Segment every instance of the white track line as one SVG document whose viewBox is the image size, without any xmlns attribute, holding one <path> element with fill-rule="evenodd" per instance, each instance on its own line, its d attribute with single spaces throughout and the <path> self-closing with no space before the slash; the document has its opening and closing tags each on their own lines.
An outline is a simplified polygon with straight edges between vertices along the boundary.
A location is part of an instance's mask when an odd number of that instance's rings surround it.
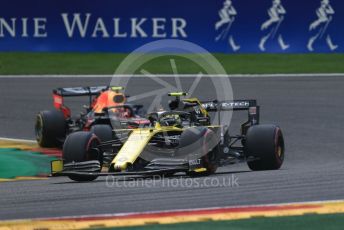
<svg viewBox="0 0 344 230">
<path fill-rule="evenodd" d="M 23 139 L 12 138 L 0 137 L 0 141 L 11 141 L 16 142 L 31 143 L 36 143 L 36 142 L 35 140 Z"/>
<path fill-rule="evenodd" d="M 218 75 L 211 75 L 205 74 L 204 77 L 220 77 L 241 78 L 257 78 L 280 77 L 334 77 L 344 77 L 344 73 L 315 73 L 313 74 L 240 74 Z M 17 78 L 102 78 L 123 77 L 144 77 L 144 75 L 0 75 L 0 79 Z M 178 77 L 187 78 L 194 77 L 197 75 L 191 74 L 179 74 Z M 175 77 L 175 75 L 167 74 L 156 74 L 157 77 Z"/>
<path fill-rule="evenodd" d="M 102 214 L 90 215 L 68 216 L 54 217 L 26 219 L 19 219 L 8 221 L 5 222 L 9 222 L 13 221 L 13 222 L 29 220 L 55 220 L 72 219 L 76 219 L 99 218 L 105 218 L 114 217 L 112 218 L 121 217 L 126 217 L 135 215 L 156 214 L 160 214 L 160 213 L 164 214 L 174 212 L 181 212 L 204 211 L 210 211 L 219 209 L 242 208 L 262 207 L 281 206 L 289 205 L 312 204 L 335 203 L 339 203 L 344 202 L 344 200 L 324 200 L 320 201 L 315 201 L 299 202 L 277 203 L 271 204 L 249 205 L 228 206 L 218 207 L 201 208 L 185 209 L 180 209 L 164 210 L 158 211 L 136 212 L 121 213 L 109 214 Z"/>
</svg>

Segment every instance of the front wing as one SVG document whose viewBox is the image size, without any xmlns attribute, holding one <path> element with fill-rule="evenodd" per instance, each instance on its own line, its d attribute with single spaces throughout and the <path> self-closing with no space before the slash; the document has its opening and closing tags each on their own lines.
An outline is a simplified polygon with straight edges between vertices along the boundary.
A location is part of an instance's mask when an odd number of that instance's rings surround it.
<svg viewBox="0 0 344 230">
<path fill-rule="evenodd" d="M 156 159 L 147 165 L 144 170 L 140 171 L 109 172 L 100 172 L 101 169 L 99 161 L 90 161 L 74 163 L 64 164 L 62 160 L 55 160 L 51 162 L 51 176 L 55 177 L 79 175 L 98 176 L 149 176 L 166 174 L 182 172 L 195 171 L 202 171 L 202 168 L 195 168 L 195 166 L 192 162 L 171 160 L 169 159 Z"/>
</svg>

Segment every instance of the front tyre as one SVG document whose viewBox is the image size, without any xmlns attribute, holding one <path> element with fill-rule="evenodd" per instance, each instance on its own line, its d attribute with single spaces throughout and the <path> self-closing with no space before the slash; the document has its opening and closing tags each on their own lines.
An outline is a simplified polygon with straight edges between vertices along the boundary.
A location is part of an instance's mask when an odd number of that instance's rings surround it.
<svg viewBox="0 0 344 230">
<path fill-rule="evenodd" d="M 66 122 L 64 116 L 62 112 L 58 110 L 52 110 L 48 111 L 43 111 L 37 114 L 36 118 L 35 127 L 35 132 L 37 143 L 42 147 L 61 147 L 63 139 L 65 138 L 66 132 Z"/>
<path fill-rule="evenodd" d="M 282 165 L 284 160 L 285 148 L 283 135 L 281 130 L 278 126 L 272 125 L 257 125 L 249 128 L 246 136 L 244 149 L 245 155 L 248 161 L 247 162 L 249 168 L 254 171 L 269 170 L 275 170 L 279 169 Z"/>
<path fill-rule="evenodd" d="M 69 135 L 66 140 L 63 147 L 63 159 L 65 163 L 92 161 L 93 160 L 98 160 L 102 166 L 102 156 L 101 152 L 95 150 L 99 146 L 100 142 L 99 138 L 91 132 L 86 132 L 82 131 L 80 132 L 76 132 Z M 81 182 L 84 181 L 91 181 L 95 180 L 98 176 L 90 175 L 74 175 L 68 177 L 72 180 Z"/>
<path fill-rule="evenodd" d="M 96 135 L 100 140 L 101 142 L 105 142 L 110 141 L 113 139 L 112 131 L 112 127 L 110 125 L 106 125 L 100 124 L 101 125 L 96 125 L 92 126 L 91 130 L 90 131 Z"/>
<path fill-rule="evenodd" d="M 218 143 L 218 139 L 213 131 L 205 127 L 194 127 L 185 130 L 182 134 L 180 138 L 179 151 L 183 152 L 183 155 L 187 155 L 193 157 L 198 156 L 202 163 L 202 167 L 207 170 L 201 172 L 191 171 L 187 173 L 190 176 L 207 176 L 215 173 L 218 167 L 218 147 L 217 149 Z"/>
</svg>

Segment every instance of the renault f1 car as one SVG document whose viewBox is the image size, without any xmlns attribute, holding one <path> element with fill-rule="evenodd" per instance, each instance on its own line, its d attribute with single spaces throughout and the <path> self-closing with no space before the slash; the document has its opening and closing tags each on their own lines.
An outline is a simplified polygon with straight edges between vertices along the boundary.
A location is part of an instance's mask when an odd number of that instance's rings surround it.
<svg viewBox="0 0 344 230">
<path fill-rule="evenodd" d="M 118 140 L 103 142 L 93 133 L 84 131 L 72 133 L 67 138 L 63 148 L 63 160 L 52 161 L 52 176 L 67 176 L 74 181 L 92 181 L 99 176 L 148 175 L 172 175 L 176 173 L 185 173 L 190 176 L 201 175 L 209 175 L 215 173 L 218 167 L 245 161 L 251 170 L 276 170 L 280 168 L 284 160 L 284 140 L 281 129 L 274 125 L 259 125 L 259 107 L 256 100 L 241 100 L 220 102 L 216 101 L 200 102 L 197 98 L 179 99 L 186 93 L 169 93 L 170 97 L 175 95 L 176 99 L 170 102 L 170 111 L 161 111 L 148 114 L 149 126 L 135 129 L 127 130 L 129 133 L 120 148 L 113 147 L 118 144 Z M 241 125 L 241 131 L 239 135 L 233 135 L 222 125 L 211 124 L 211 112 L 222 112 L 231 110 L 236 111 L 243 110 L 248 111 L 248 120 Z M 113 151 L 114 158 L 109 162 L 104 162 L 104 152 L 109 151 Z M 108 173 L 102 170 L 103 165 L 108 164 Z"/>
<path fill-rule="evenodd" d="M 36 140 L 41 147 L 62 147 L 67 135 L 73 132 L 80 131 L 90 131 L 94 133 L 103 141 L 107 141 L 114 138 L 112 130 L 122 128 L 134 128 L 140 125 L 150 124 L 148 120 L 141 117 L 145 114 L 141 105 L 134 105 L 126 104 L 127 96 L 122 93 L 123 87 L 97 86 L 99 87 L 85 87 L 63 88 L 53 89 L 54 110 L 42 111 L 37 114 L 35 125 Z M 84 112 L 75 117 L 72 116 L 70 108 L 65 105 L 64 100 L 67 97 L 79 97 L 84 96 L 89 97 L 89 105 L 84 105 Z"/>
</svg>

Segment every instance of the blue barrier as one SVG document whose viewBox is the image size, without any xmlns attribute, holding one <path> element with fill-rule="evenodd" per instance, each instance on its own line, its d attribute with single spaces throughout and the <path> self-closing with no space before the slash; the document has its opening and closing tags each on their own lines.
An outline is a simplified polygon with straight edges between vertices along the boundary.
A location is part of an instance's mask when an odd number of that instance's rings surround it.
<svg viewBox="0 0 344 230">
<path fill-rule="evenodd" d="M 0 51 L 49 51 L 56 52 L 71 51 L 94 52 L 129 52 L 148 42 L 166 38 L 182 39 L 193 42 L 212 52 L 233 53 L 310 53 L 344 52 L 344 2 L 340 0 L 308 0 L 304 1 L 294 0 L 102 0 L 98 1 L 90 0 L 12 0 L 2 2 L 0 9 Z"/>
</svg>

